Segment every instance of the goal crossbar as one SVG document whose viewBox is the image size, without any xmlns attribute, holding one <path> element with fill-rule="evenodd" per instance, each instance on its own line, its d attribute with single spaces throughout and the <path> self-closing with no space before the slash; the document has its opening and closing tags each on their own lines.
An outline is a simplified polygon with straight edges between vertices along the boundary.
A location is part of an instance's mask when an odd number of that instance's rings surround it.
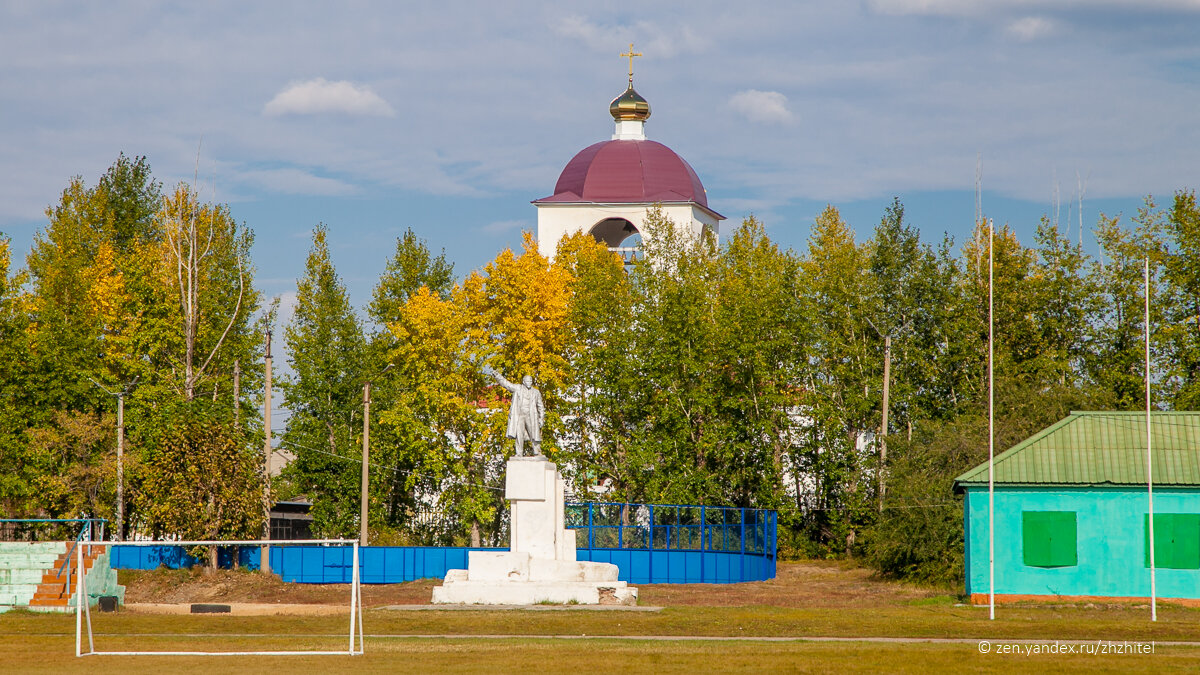
<svg viewBox="0 0 1200 675">
<path fill-rule="evenodd" d="M 77 566 L 75 595 L 76 599 L 76 656 L 134 656 L 143 655 L 166 656 L 234 656 L 267 655 L 276 656 L 359 655 L 364 654 L 359 540 L 355 539 L 269 540 L 176 540 L 95 541 L 82 537 L 76 542 Z M 153 547 L 202 546 L 264 546 L 331 545 L 352 546 L 352 562 L 349 637 L 348 650 L 206 651 L 148 651 L 142 650 L 120 651 L 103 651 L 95 649 L 87 590 L 83 551 L 90 546 L 130 546 Z M 86 620 L 87 651 L 83 650 L 83 635 Z"/>
</svg>

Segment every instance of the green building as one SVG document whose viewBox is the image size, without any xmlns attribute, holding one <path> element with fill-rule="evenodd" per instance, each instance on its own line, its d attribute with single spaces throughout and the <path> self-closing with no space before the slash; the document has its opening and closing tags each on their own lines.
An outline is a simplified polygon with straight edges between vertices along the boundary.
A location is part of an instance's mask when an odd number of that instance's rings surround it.
<svg viewBox="0 0 1200 675">
<path fill-rule="evenodd" d="M 994 457 L 995 548 L 995 590 L 997 602 L 1030 599 L 1150 598 L 1146 431 L 1146 413 L 1106 412 L 1072 412 L 1068 417 Z M 1200 600 L 1200 412 L 1154 412 L 1151 417 L 1156 585 L 1157 598 Z M 964 494 L 966 591 L 974 604 L 987 604 L 989 587 L 988 464 L 984 463 L 955 478 L 955 490 Z"/>
</svg>

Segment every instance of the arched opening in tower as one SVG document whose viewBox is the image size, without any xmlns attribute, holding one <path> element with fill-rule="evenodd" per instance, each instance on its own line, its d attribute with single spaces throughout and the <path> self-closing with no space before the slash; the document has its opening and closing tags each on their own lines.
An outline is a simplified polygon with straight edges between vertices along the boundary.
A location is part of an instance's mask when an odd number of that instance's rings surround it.
<svg viewBox="0 0 1200 675">
<path fill-rule="evenodd" d="M 642 256 L 641 248 L 642 238 L 640 233 L 630 220 L 622 218 L 609 218 L 599 222 L 593 226 L 589 232 L 597 241 L 606 245 L 610 251 L 617 253 L 627 265 L 631 264 Z"/>
</svg>

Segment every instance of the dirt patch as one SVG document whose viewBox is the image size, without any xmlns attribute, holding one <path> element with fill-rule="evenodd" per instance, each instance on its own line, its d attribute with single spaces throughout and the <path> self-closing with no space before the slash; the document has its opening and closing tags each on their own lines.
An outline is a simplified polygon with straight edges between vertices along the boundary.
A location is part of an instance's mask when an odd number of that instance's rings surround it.
<svg viewBox="0 0 1200 675">
<path fill-rule="evenodd" d="M 339 605 L 311 604 L 240 603 L 226 603 L 231 608 L 229 612 L 212 613 L 205 615 L 214 617 L 227 616 L 256 616 L 279 615 L 297 616 L 332 615 L 348 615 L 349 609 L 348 603 Z M 138 614 L 193 614 L 190 603 L 126 603 L 122 611 Z"/>
<path fill-rule="evenodd" d="M 802 561 L 777 564 L 777 577 L 771 581 L 728 584 L 661 584 L 639 585 L 639 604 L 666 606 L 745 606 L 763 605 L 802 608 L 873 607 L 894 606 L 925 598 L 946 595 L 947 591 L 918 587 L 902 583 L 879 580 L 871 570 L 842 561 Z"/>
<path fill-rule="evenodd" d="M 277 576 L 248 571 L 219 570 L 215 572 L 197 569 L 172 570 L 161 569 L 147 571 L 119 570 L 119 582 L 126 587 L 126 604 L 147 603 L 170 604 L 209 602 L 301 605 L 349 605 L 350 584 L 305 584 L 284 582 Z M 428 579 L 405 583 L 362 586 L 362 601 L 365 608 L 400 604 L 429 604 L 433 587 L 441 582 Z"/>
<path fill-rule="evenodd" d="M 639 585 L 639 604 L 647 606 L 749 606 L 760 605 L 808 608 L 853 608 L 893 606 L 947 594 L 943 591 L 876 579 L 871 570 L 838 561 L 779 562 L 776 580 L 733 584 L 659 584 Z M 326 605 L 343 607 L 348 603 L 350 588 L 348 584 L 309 584 L 285 583 L 276 576 L 244 571 L 162 570 L 147 571 L 120 570 L 120 582 L 126 586 L 126 603 L 178 604 L 200 602 L 245 603 L 268 605 Z M 440 585 L 440 580 L 428 579 L 398 584 L 362 585 L 363 607 L 430 604 L 433 586 Z"/>
</svg>

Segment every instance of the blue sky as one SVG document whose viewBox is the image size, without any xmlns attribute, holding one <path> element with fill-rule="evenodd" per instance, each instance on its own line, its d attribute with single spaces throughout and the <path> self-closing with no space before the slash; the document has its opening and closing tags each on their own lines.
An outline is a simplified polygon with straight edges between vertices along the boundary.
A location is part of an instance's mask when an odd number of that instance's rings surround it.
<svg viewBox="0 0 1200 675">
<path fill-rule="evenodd" d="M 357 306 L 365 305 L 398 235 L 409 226 L 453 261 L 459 274 L 482 265 L 536 224 L 532 200 L 550 194 L 559 172 L 576 151 L 613 133 L 606 104 L 624 88 L 626 61 L 617 55 L 636 43 L 636 87 L 654 108 L 646 133 L 686 157 L 704 181 L 711 206 L 735 223 L 753 212 L 783 246 L 804 247 L 814 215 L 831 202 L 865 237 L 895 195 L 929 242 L 948 231 L 962 241 L 974 217 L 976 158 L 982 156 L 984 214 L 1013 225 L 1027 242 L 1040 214 L 1051 214 L 1057 184 L 1060 220 L 1077 229 L 1079 187 L 1083 185 L 1084 242 L 1099 212 L 1131 214 L 1148 193 L 1162 198 L 1200 183 L 1200 0 L 897 0 L 737 3 L 696 1 L 685 3 L 620 2 L 62 3 L 0 2 L 0 228 L 24 252 L 71 175 L 93 183 L 120 153 L 145 156 L 165 184 L 190 180 L 198 157 L 205 197 L 230 204 L 234 216 L 255 230 L 258 282 L 269 296 L 294 294 L 313 224 L 328 223 L 333 256 Z"/>
</svg>

